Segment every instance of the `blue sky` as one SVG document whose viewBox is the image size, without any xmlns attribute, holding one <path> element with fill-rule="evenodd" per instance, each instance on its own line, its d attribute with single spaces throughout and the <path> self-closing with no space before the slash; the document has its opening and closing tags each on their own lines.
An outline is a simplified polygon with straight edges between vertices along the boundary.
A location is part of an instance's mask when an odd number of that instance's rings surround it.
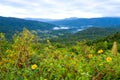
<svg viewBox="0 0 120 80">
<path fill-rule="evenodd" d="M 44 18 L 59 19 L 73 17 L 85 18 L 100 17 L 120 17 L 120 0 L 0 0 L 0 16 L 13 17 L 26 18 L 30 17 L 31 18 Z"/>
</svg>

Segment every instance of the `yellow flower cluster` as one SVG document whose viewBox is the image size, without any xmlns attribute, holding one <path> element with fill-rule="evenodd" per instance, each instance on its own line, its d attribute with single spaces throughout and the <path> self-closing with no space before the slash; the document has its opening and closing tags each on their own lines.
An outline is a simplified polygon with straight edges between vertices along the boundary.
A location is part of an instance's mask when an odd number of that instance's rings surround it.
<svg viewBox="0 0 120 80">
<path fill-rule="evenodd" d="M 92 54 L 88 54 L 88 57 L 91 58 L 94 56 Z"/>
<path fill-rule="evenodd" d="M 31 70 L 32 68 L 33 70 L 37 68 L 37 66 L 38 65 L 34 64 L 31 66 Z"/>
<path fill-rule="evenodd" d="M 111 62 L 112 60 L 112 58 L 111 57 L 107 57 L 106 60 L 107 62 Z"/>
<path fill-rule="evenodd" d="M 103 50 L 101 48 L 100 51 L 99 49 L 97 53 L 101 54 L 102 52 L 103 54 Z"/>
</svg>

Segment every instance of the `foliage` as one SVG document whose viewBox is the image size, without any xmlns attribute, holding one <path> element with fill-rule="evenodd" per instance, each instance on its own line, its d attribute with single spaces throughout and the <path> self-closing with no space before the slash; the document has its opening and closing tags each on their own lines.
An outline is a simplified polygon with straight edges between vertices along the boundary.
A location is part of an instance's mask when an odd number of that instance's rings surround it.
<svg viewBox="0 0 120 80">
<path fill-rule="evenodd" d="M 22 32 L 18 33 L 13 36 L 13 40 L 5 44 L 1 44 L 4 45 L 9 44 L 9 46 L 2 46 L 5 50 L 2 51 L 3 56 L 1 57 L 0 64 L 0 80 L 119 80 L 120 78 L 120 54 L 114 55 L 111 53 L 111 49 L 105 48 L 107 49 L 101 49 L 103 48 L 98 49 L 97 46 L 91 45 L 86 45 L 87 41 L 82 41 L 78 42 L 78 40 L 74 45 L 68 46 L 63 45 L 65 44 L 55 43 L 51 43 L 51 41 L 50 40 L 46 40 L 46 43 L 44 43 L 36 42 L 35 37 L 31 32 L 26 29 L 25 28 Z M 1 39 L 2 41 L 6 41 L 2 34 L 2 38 Z M 105 47 L 107 43 L 108 44 L 110 44 L 105 42 Z"/>
<path fill-rule="evenodd" d="M 103 28 L 92 27 L 88 28 L 84 30 L 77 32 L 73 34 L 68 34 L 64 33 L 67 34 L 59 38 L 54 38 L 50 40 L 53 42 L 58 42 L 64 44 L 68 44 L 66 45 L 72 44 L 77 41 L 86 40 L 88 40 L 88 43 L 91 45 L 92 40 L 94 44 L 95 43 L 96 44 L 97 43 L 102 45 L 100 46 L 99 44 L 99 48 L 100 47 L 107 44 L 108 41 L 113 41 L 111 42 L 110 43 L 111 46 L 113 42 L 114 41 L 118 39 L 119 41 L 119 33 L 117 34 L 115 34 L 116 32 L 120 31 L 120 29 L 118 28 Z M 105 46 L 106 49 L 108 46 Z M 114 35 L 115 35 L 117 36 L 115 37 Z"/>
</svg>

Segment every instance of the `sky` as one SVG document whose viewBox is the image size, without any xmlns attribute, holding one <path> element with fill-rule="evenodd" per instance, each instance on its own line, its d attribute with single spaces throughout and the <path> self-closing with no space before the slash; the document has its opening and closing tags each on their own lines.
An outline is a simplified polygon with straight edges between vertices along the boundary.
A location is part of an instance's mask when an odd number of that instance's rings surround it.
<svg viewBox="0 0 120 80">
<path fill-rule="evenodd" d="M 101 17 L 120 17 L 120 0 L 0 0 L 0 16 L 10 17 L 27 18 L 45 18 L 56 19 L 60 19 L 72 17 L 86 18 Z"/>
</svg>

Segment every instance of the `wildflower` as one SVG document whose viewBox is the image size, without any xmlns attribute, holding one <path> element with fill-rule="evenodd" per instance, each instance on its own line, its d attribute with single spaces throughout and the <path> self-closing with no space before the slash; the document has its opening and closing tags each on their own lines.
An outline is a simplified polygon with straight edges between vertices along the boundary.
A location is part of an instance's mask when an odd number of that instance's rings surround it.
<svg viewBox="0 0 120 80">
<path fill-rule="evenodd" d="M 99 64 L 99 66 L 102 66 L 104 64 Z"/>
<path fill-rule="evenodd" d="M 47 40 L 47 43 L 50 44 L 50 40 Z"/>
<path fill-rule="evenodd" d="M 34 35 L 31 35 L 30 41 L 31 40 L 35 39 L 34 38 Z"/>
<path fill-rule="evenodd" d="M 88 54 L 88 57 L 91 58 L 94 56 L 92 54 Z"/>
<path fill-rule="evenodd" d="M 10 50 L 8 49 L 7 48 L 6 53 L 10 53 Z"/>
<path fill-rule="evenodd" d="M 61 55 L 60 54 L 59 59 L 63 59 L 64 57 L 65 56 Z"/>
<path fill-rule="evenodd" d="M 31 66 L 31 70 L 32 68 L 33 70 L 37 68 L 37 66 L 38 65 L 34 64 Z"/>
<path fill-rule="evenodd" d="M 99 49 L 97 53 L 101 54 L 102 52 L 103 54 L 103 50 L 101 48 L 100 51 Z"/>
<path fill-rule="evenodd" d="M 2 65 L 2 62 L 0 62 L 0 65 Z"/>
<path fill-rule="evenodd" d="M 111 57 L 107 57 L 106 60 L 107 62 L 111 62 L 112 60 L 112 58 Z"/>
<path fill-rule="evenodd" d="M 78 59 L 76 58 L 73 59 L 75 60 L 73 61 L 78 62 Z"/>
<path fill-rule="evenodd" d="M 93 49 L 94 47 L 95 46 L 90 47 Z"/>
</svg>

